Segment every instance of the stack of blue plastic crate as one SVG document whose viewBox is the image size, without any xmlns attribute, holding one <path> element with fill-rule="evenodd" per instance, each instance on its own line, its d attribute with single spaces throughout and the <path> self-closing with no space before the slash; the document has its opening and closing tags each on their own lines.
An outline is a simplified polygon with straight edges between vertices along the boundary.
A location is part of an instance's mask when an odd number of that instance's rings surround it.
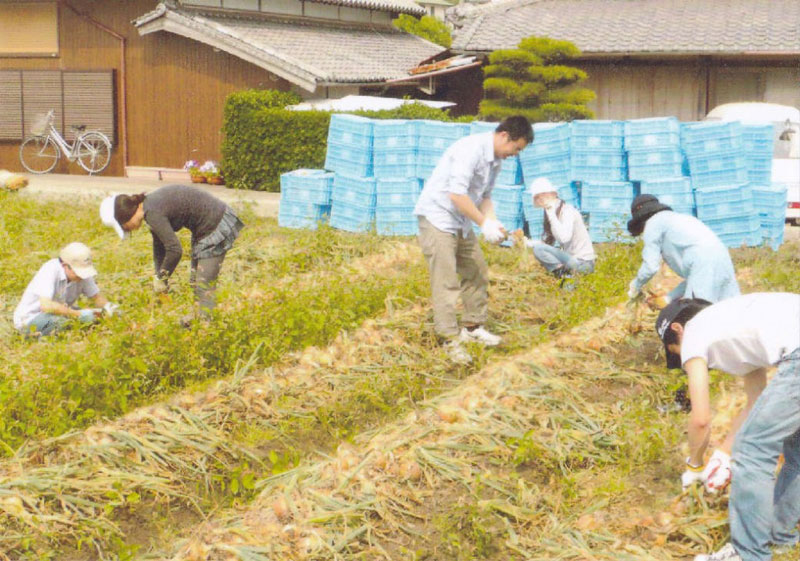
<svg viewBox="0 0 800 561">
<path fill-rule="evenodd" d="M 496 179 L 496 184 L 511 185 L 522 184 L 522 174 L 520 166 L 520 162 L 518 157 L 510 157 L 503 160 L 501 170 Z M 493 131 L 497 128 L 498 123 L 494 123 L 478 121 L 475 121 L 470 124 L 470 130 L 469 134 L 474 134 Z"/>
<path fill-rule="evenodd" d="M 372 177 L 355 177 L 336 173 L 333 182 L 330 225 L 335 228 L 352 232 L 364 232 L 370 230 L 375 219 L 376 197 L 376 179 Z"/>
<path fill-rule="evenodd" d="M 751 184 L 761 186 L 771 186 L 772 172 L 772 166 L 774 147 L 774 128 L 772 124 L 762 125 L 743 125 L 742 130 L 748 178 Z"/>
<path fill-rule="evenodd" d="M 399 178 L 403 179 L 416 177 L 417 143 L 417 122 L 412 120 L 375 120 L 373 125 L 374 177 L 379 178 Z"/>
<path fill-rule="evenodd" d="M 581 211 L 589 213 L 589 234 L 592 242 L 623 241 L 632 241 L 625 228 L 630 215 L 630 207 L 635 195 L 635 189 L 633 183 L 624 181 L 583 181 L 581 185 Z"/>
<path fill-rule="evenodd" d="M 737 122 L 702 122 L 686 127 L 683 132 L 683 148 L 688 160 L 695 196 L 697 217 L 709 226 L 728 247 L 737 247 L 743 245 L 759 245 L 761 241 L 760 222 L 755 211 L 745 163 L 742 125 Z"/>
<path fill-rule="evenodd" d="M 570 151 L 571 167 L 571 179 L 581 181 L 624 181 L 628 179 L 626 157 L 624 150 L 624 121 L 601 121 L 578 120 L 571 123 Z"/>
<path fill-rule="evenodd" d="M 694 215 L 695 213 L 695 199 L 690 178 L 685 176 L 672 178 L 644 180 L 640 181 L 640 190 L 641 194 L 651 194 L 657 197 L 661 203 L 665 204 L 671 207 L 673 211 L 680 213 Z"/>
<path fill-rule="evenodd" d="M 416 176 L 424 181 L 428 179 L 447 148 L 457 140 L 470 134 L 470 126 L 466 123 L 452 123 L 428 120 L 420 120 L 417 126 L 418 141 L 416 171 Z"/>
<path fill-rule="evenodd" d="M 332 114 L 328 134 L 325 169 L 345 175 L 356 177 L 369 177 L 373 175 L 373 121 L 367 118 L 346 114 Z"/>
<path fill-rule="evenodd" d="M 413 212 L 421 191 L 421 181 L 415 177 L 409 178 L 381 178 L 377 179 L 375 217 L 377 233 L 381 235 L 416 235 L 418 231 L 418 221 Z"/>
<path fill-rule="evenodd" d="M 570 126 L 566 123 L 538 123 L 533 125 L 534 141 L 520 153 L 519 158 L 521 169 L 521 174 L 525 184 L 529 185 L 537 178 L 544 177 L 550 180 L 553 185 L 558 186 L 569 184 L 570 180 Z"/>
<path fill-rule="evenodd" d="M 315 169 L 298 169 L 281 175 L 281 193 L 278 222 L 281 227 L 315 229 L 320 222 L 327 222 L 331 208 L 330 204 L 332 187 L 334 177 L 333 173 Z"/>
<path fill-rule="evenodd" d="M 630 180 L 648 180 L 669 179 L 684 176 L 684 158 L 680 144 L 680 122 L 674 117 L 660 118 L 640 119 L 626 121 L 624 125 L 624 143 L 627 154 L 628 176 Z"/>
<path fill-rule="evenodd" d="M 491 197 L 494 207 L 496 216 L 508 232 L 523 228 L 524 223 L 523 204 L 524 186 L 520 185 L 510 185 L 496 184 L 492 190 Z"/>
<path fill-rule="evenodd" d="M 755 208 L 758 213 L 761 227 L 761 236 L 764 242 L 776 250 L 783 243 L 787 198 L 787 186 L 780 184 L 775 184 L 768 186 L 761 186 L 753 187 L 753 197 Z"/>
</svg>

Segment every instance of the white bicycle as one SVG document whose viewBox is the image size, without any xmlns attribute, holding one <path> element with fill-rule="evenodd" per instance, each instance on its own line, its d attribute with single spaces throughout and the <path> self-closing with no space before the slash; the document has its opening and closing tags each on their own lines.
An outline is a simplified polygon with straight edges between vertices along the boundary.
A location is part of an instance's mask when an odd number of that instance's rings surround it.
<svg viewBox="0 0 800 561">
<path fill-rule="evenodd" d="M 90 174 L 101 173 L 110 163 L 112 145 L 108 137 L 98 130 L 86 130 L 85 124 L 69 127 L 78 133 L 73 143 L 66 140 L 54 126 L 54 111 L 50 110 L 45 116 L 39 118 L 31 128 L 32 136 L 26 138 L 20 147 L 20 161 L 25 169 L 32 173 L 40 174 L 50 172 L 57 164 L 62 154 L 71 162 L 77 161 L 80 166 Z"/>
</svg>

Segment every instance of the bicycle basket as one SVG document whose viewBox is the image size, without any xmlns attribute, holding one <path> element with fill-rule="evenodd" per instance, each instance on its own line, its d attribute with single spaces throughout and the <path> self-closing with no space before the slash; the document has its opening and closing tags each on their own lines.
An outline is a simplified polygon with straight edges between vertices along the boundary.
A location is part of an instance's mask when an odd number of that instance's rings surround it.
<svg viewBox="0 0 800 561">
<path fill-rule="evenodd" d="M 37 114 L 34 119 L 29 129 L 31 134 L 39 136 L 44 135 L 47 131 L 50 124 L 50 114 Z"/>
</svg>

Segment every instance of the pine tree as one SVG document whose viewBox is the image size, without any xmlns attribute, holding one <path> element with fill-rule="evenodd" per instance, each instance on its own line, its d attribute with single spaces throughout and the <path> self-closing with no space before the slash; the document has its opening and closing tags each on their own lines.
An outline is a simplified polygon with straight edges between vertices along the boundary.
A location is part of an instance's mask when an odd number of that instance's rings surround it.
<svg viewBox="0 0 800 561">
<path fill-rule="evenodd" d="M 409 33 L 416 35 L 444 47 L 451 47 L 452 39 L 449 27 L 443 22 L 433 17 L 425 15 L 418 19 L 410 15 L 402 14 L 392 22 L 398 28 Z"/>
<path fill-rule="evenodd" d="M 526 116 L 532 122 L 555 121 L 568 121 L 581 118 L 594 118 L 594 113 L 585 106 L 596 97 L 594 91 L 577 86 L 588 77 L 582 70 L 563 64 L 581 53 L 572 42 L 539 37 L 527 37 L 520 42 L 517 49 L 494 50 L 489 56 L 489 64 L 484 69 L 485 79 L 483 83 L 485 98 L 480 105 L 480 114 L 483 119 L 501 120 L 509 116 L 519 114 Z"/>
</svg>

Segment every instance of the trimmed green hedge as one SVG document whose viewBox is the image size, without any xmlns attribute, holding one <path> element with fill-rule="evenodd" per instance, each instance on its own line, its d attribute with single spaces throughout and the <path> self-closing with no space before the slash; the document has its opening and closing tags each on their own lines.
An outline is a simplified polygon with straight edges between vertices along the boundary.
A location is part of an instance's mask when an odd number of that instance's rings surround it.
<svg viewBox="0 0 800 561">
<path fill-rule="evenodd" d="M 224 113 L 222 156 L 222 170 L 228 186 L 234 188 L 276 192 L 280 192 L 280 174 L 299 168 L 323 168 L 327 146 L 327 138 L 331 112 L 324 111 L 293 111 L 285 109 L 286 105 L 300 103 L 300 98 L 296 94 L 272 90 L 258 91 L 251 90 L 231 94 L 226 101 Z M 404 105 L 394 110 L 370 111 L 360 111 L 355 114 L 378 119 L 424 119 L 468 122 L 475 119 L 471 115 L 453 119 L 448 112 L 416 103 Z"/>
</svg>

